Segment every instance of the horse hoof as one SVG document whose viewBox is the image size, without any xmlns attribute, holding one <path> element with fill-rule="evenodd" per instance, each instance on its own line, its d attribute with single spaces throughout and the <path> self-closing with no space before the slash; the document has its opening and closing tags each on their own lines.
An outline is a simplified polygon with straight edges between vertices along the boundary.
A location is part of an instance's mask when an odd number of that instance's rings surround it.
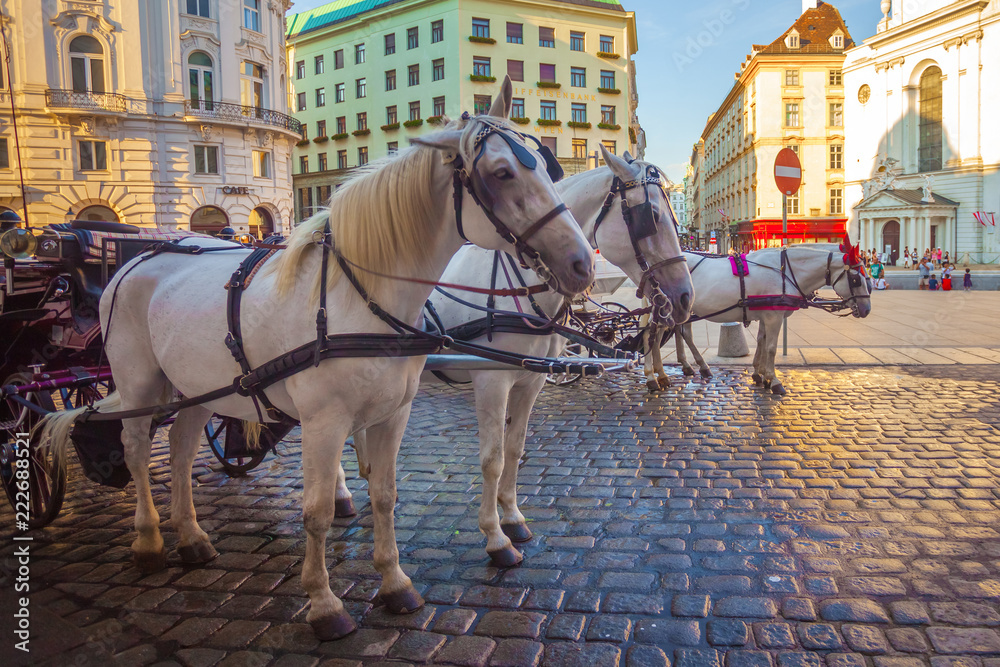
<svg viewBox="0 0 1000 667">
<path fill-rule="evenodd" d="M 771 388 L 772 393 L 778 395 L 786 395 L 787 393 L 785 389 L 780 382 L 772 385 Z"/>
<path fill-rule="evenodd" d="M 529 542 L 533 536 L 530 530 L 524 523 L 501 524 L 502 531 L 512 542 L 519 543 Z"/>
<path fill-rule="evenodd" d="M 516 549 L 512 545 L 508 547 L 488 552 L 493 565 L 500 568 L 507 568 L 519 565 L 523 559 L 523 555 Z"/>
<path fill-rule="evenodd" d="M 761 385 L 763 378 L 760 374 L 754 373 L 753 373 L 751 377 L 752 380 L 754 385 Z"/>
<path fill-rule="evenodd" d="M 179 546 L 177 550 L 182 562 L 189 564 L 197 564 L 206 563 L 216 558 L 219 554 L 209 542 L 198 542 L 190 545 Z"/>
<path fill-rule="evenodd" d="M 651 379 L 646 381 L 646 385 L 649 393 L 655 393 L 659 391 L 660 387 L 656 380 Z"/>
<path fill-rule="evenodd" d="M 688 376 L 694 376 L 695 374 L 693 369 L 689 367 L 684 367 L 683 370 L 683 375 Z"/>
<path fill-rule="evenodd" d="M 703 378 L 708 379 L 713 377 L 713 374 L 711 370 L 707 368 L 703 369 L 701 369 L 700 373 Z"/>
<path fill-rule="evenodd" d="M 312 627 L 317 638 L 321 641 L 327 641 L 339 639 L 353 632 L 357 627 L 351 616 L 343 609 L 340 613 L 310 621 Z"/>
<path fill-rule="evenodd" d="M 390 613 L 397 614 L 407 614 L 412 613 L 424 606 L 424 600 L 416 590 L 412 587 L 397 592 L 381 594 L 381 599 Z"/>
<path fill-rule="evenodd" d="M 137 552 L 133 552 L 133 562 L 142 574 L 152 574 L 161 571 L 166 568 L 166 555 L 165 551 L 162 547 L 158 552 L 145 553 Z"/>
<path fill-rule="evenodd" d="M 335 518 L 343 518 L 352 517 L 357 514 L 352 498 L 335 499 Z"/>
<path fill-rule="evenodd" d="M 660 390 L 665 390 L 670 387 L 670 383 L 669 378 L 665 377 L 660 377 L 657 381 Z"/>
</svg>

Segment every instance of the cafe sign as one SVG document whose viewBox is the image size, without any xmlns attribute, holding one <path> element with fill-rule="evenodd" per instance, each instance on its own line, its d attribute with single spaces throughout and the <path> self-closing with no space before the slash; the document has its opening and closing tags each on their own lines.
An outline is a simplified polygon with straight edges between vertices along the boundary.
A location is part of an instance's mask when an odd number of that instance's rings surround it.
<svg viewBox="0 0 1000 667">
<path fill-rule="evenodd" d="M 220 188 L 223 195 L 253 195 L 253 189 L 246 186 L 224 186 Z"/>
</svg>

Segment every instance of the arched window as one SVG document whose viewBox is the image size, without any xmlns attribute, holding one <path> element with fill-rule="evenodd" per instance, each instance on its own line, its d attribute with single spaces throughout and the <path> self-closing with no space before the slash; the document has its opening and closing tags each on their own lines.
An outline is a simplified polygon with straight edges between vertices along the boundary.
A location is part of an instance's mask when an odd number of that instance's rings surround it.
<svg viewBox="0 0 1000 667">
<path fill-rule="evenodd" d="M 191 53 L 188 59 L 189 71 L 189 96 L 192 107 L 209 111 L 212 110 L 214 97 L 213 74 L 213 62 L 210 56 L 201 51 Z"/>
<path fill-rule="evenodd" d="M 933 66 L 927 69 L 920 78 L 919 121 L 919 163 L 918 167 L 920 172 L 936 171 L 942 169 L 942 145 L 943 141 L 942 120 L 942 74 L 940 68 Z"/>
<path fill-rule="evenodd" d="M 70 55 L 73 90 L 77 92 L 87 92 L 102 93 L 106 92 L 103 56 L 103 49 L 100 43 L 94 38 L 88 35 L 80 35 L 72 40 L 69 47 Z"/>
</svg>

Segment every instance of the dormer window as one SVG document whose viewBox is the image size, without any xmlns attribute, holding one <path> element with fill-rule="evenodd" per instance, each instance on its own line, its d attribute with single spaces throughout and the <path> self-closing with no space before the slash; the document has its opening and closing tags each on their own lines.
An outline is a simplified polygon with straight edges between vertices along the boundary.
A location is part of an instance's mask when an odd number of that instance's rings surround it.
<svg viewBox="0 0 1000 667">
<path fill-rule="evenodd" d="M 798 49 L 800 45 L 799 36 L 798 31 L 793 30 L 786 36 L 786 46 L 791 49 Z"/>
<path fill-rule="evenodd" d="M 844 49 L 844 35 L 839 29 L 830 37 L 830 42 L 834 49 Z"/>
</svg>

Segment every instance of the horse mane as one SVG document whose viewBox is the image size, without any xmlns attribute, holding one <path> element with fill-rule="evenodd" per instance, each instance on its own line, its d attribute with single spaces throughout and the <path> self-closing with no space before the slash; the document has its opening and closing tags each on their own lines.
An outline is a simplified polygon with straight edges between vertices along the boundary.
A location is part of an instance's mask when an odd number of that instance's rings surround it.
<svg viewBox="0 0 1000 667">
<path fill-rule="evenodd" d="M 427 270 L 432 260 L 432 253 L 441 220 L 438 210 L 442 203 L 434 200 L 435 185 L 432 181 L 436 161 L 441 160 L 441 152 L 437 148 L 415 145 L 401 151 L 396 155 L 377 160 L 361 168 L 335 192 L 326 208 L 298 225 L 286 241 L 286 248 L 265 267 L 276 276 L 276 288 L 279 294 L 288 294 L 300 277 L 300 268 L 306 253 L 319 247 L 313 242 L 317 232 L 321 233 L 328 220 L 335 245 L 344 257 L 360 267 L 400 275 L 412 275 Z M 355 270 L 354 275 L 371 298 L 377 298 L 386 287 L 388 280 L 362 270 Z M 462 155 L 468 165 L 466 151 L 475 122 L 459 128 L 457 123 L 448 123 L 447 129 L 463 129 Z M 328 270 L 328 289 L 336 285 L 341 273 L 337 261 L 331 261 Z M 316 271 L 312 298 L 318 301 L 320 276 Z"/>
</svg>

